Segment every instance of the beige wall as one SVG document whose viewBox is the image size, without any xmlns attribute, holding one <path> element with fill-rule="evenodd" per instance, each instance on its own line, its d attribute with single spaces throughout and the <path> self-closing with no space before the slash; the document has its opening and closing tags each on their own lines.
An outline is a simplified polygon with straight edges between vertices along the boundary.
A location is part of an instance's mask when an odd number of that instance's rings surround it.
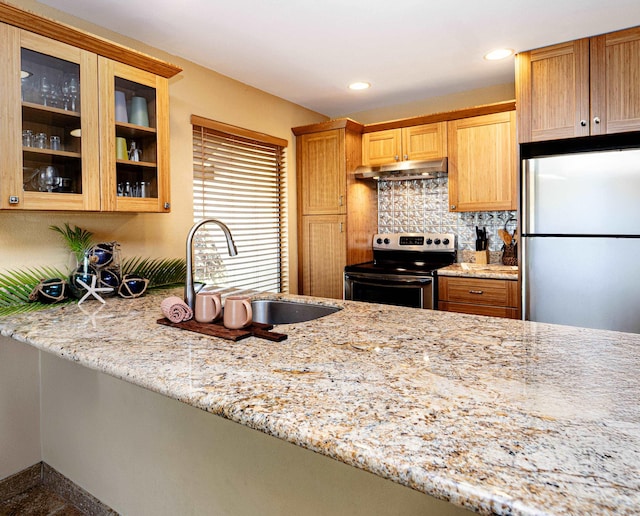
<svg viewBox="0 0 640 516">
<path fill-rule="evenodd" d="M 0 480 L 41 461 L 39 377 L 39 351 L 27 345 L 9 338 L 0 336 Z"/>
<path fill-rule="evenodd" d="M 74 26 L 183 67 L 183 72 L 170 80 L 170 109 L 172 197 L 172 212 L 168 214 L 122 214 L 34 212 L 0 212 L 0 272 L 19 267 L 47 265 L 65 267 L 68 255 L 60 237 L 47 228 L 52 224 L 60 225 L 66 222 L 80 226 L 93 232 L 97 240 L 116 240 L 121 243 L 123 256 L 184 257 L 185 236 L 192 223 L 192 142 L 190 116 L 194 114 L 279 137 L 290 141 L 287 152 L 290 204 L 291 288 L 295 293 L 297 286 L 295 171 L 295 147 L 291 127 L 323 121 L 328 118 L 189 62 L 74 18 L 31 0 L 14 0 L 10 3 Z"/>
<path fill-rule="evenodd" d="M 417 116 L 460 109 L 480 105 L 488 104 L 515 99 L 515 83 L 508 83 L 442 96 L 429 98 L 414 102 L 365 111 L 349 113 L 344 115 L 365 124 L 368 124 Z"/>
<path fill-rule="evenodd" d="M 46 353 L 42 352 L 42 460 L 122 514 L 133 515 L 287 515 L 292 514 L 350 516 L 414 515 L 462 516 L 470 512 L 318 454 L 168 398 Z"/>
</svg>

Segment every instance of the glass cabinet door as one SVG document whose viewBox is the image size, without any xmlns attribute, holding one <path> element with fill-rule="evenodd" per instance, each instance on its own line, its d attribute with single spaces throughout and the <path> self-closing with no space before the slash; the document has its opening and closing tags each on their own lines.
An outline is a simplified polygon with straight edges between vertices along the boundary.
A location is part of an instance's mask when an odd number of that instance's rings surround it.
<svg viewBox="0 0 640 516">
<path fill-rule="evenodd" d="M 11 166 L 3 172 L 1 206 L 22 209 L 53 210 L 100 210 L 98 137 L 97 55 L 28 32 L 9 27 L 4 29 L 8 33 L 13 55 L 7 58 L 9 77 L 8 109 L 9 124 L 3 125 L 3 132 L 10 132 L 14 155 Z"/>
<path fill-rule="evenodd" d="M 102 154 L 102 183 L 103 211 L 159 212 L 169 212 L 168 159 L 168 81 L 162 77 L 101 57 L 99 63 L 101 93 L 100 98 Z"/>
</svg>

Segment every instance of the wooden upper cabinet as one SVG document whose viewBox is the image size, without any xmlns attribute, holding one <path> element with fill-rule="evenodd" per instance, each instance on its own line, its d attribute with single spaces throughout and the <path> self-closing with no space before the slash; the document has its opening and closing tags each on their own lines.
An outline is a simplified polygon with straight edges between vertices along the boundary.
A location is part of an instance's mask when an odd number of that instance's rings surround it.
<svg viewBox="0 0 640 516">
<path fill-rule="evenodd" d="M 114 150 L 101 153 L 102 210 L 126 212 L 169 212 L 170 204 L 169 158 L 168 79 L 103 57 L 98 59 L 100 83 L 100 120 L 101 148 Z M 128 154 L 117 156 L 117 139 L 130 150 L 133 144 L 140 152 L 136 161 Z M 125 120 L 122 113 L 116 118 L 116 91 L 130 108 Z"/>
<path fill-rule="evenodd" d="M 522 143 L 640 130 L 640 82 L 636 79 L 640 71 L 640 27 L 556 45 L 519 54 L 516 61 L 516 97 L 518 108 L 518 139 Z"/>
<path fill-rule="evenodd" d="M 3 87 L 2 124 L 0 132 L 3 144 L 3 166 L 0 177 L 0 208 L 34 210 L 80 210 L 87 211 L 100 210 L 98 103 L 97 58 L 95 54 L 6 25 L 2 25 L 3 52 L 0 76 Z"/>
<path fill-rule="evenodd" d="M 339 129 L 315 133 L 303 134 L 297 138 L 297 153 L 299 161 L 298 180 L 297 188 L 300 194 L 300 208 L 302 215 L 341 214 L 346 213 L 346 176 L 344 131 Z"/>
<path fill-rule="evenodd" d="M 398 161 L 438 159 L 447 156 L 447 139 L 446 122 L 428 124 L 373 132 L 363 134 L 363 165 L 373 166 L 391 163 Z"/>
<path fill-rule="evenodd" d="M 517 196 L 516 192 L 517 174 L 515 123 L 515 111 L 449 121 L 448 126 L 449 189 L 450 211 L 480 211 L 513 210 L 517 208 Z"/>
<path fill-rule="evenodd" d="M 7 4 L 0 4 L 0 88 L 3 97 L 0 106 L 0 138 L 2 142 L 2 167 L 0 171 L 0 209 L 18 210 L 109 211 L 169 211 L 168 78 L 181 70 L 155 59 Z M 123 106 L 134 97 L 139 97 L 132 105 L 143 106 L 144 119 L 115 120 L 115 94 L 117 90 L 125 95 Z M 130 159 L 126 151 L 116 160 L 116 138 L 124 138 L 128 149 L 134 141 L 143 154 L 136 160 Z M 127 60 L 140 66 L 127 64 Z"/>
<path fill-rule="evenodd" d="M 362 138 L 363 151 L 362 156 L 363 165 L 374 166 L 390 163 L 401 160 L 402 148 L 402 129 L 389 129 L 391 130 L 378 131 L 364 134 Z"/>
<path fill-rule="evenodd" d="M 590 42 L 591 60 L 591 134 L 608 134 L 640 130 L 640 27 L 593 37 Z"/>
</svg>

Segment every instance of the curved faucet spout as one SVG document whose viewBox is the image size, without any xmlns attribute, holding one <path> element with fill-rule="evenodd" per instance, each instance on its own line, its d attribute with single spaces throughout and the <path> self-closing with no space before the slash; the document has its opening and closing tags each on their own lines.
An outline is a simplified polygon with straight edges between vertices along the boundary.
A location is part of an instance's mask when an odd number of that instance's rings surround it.
<svg viewBox="0 0 640 516">
<path fill-rule="evenodd" d="M 193 240 L 196 233 L 200 227 L 207 223 L 215 223 L 221 228 L 226 238 L 229 255 L 233 256 L 237 255 L 237 250 L 230 231 L 226 225 L 217 219 L 203 219 L 193 225 L 187 237 L 186 244 L 186 278 L 184 294 L 186 304 L 193 310 L 195 307 L 195 298 L 196 294 L 194 286 L 193 271 Z"/>
</svg>

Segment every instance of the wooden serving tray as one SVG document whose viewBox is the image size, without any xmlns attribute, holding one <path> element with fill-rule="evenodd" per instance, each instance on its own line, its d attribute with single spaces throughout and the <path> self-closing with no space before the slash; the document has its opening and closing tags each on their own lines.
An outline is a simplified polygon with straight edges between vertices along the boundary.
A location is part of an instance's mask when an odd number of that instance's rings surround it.
<svg viewBox="0 0 640 516">
<path fill-rule="evenodd" d="M 165 318 L 157 319 L 158 324 L 175 327 L 189 331 L 222 338 L 233 341 L 237 341 L 248 337 L 253 336 L 277 342 L 287 339 L 287 335 L 270 331 L 273 327 L 273 325 L 254 322 L 246 328 L 240 329 L 227 329 L 220 323 L 201 323 L 194 320 L 194 319 L 178 323 L 174 323 Z"/>
</svg>

